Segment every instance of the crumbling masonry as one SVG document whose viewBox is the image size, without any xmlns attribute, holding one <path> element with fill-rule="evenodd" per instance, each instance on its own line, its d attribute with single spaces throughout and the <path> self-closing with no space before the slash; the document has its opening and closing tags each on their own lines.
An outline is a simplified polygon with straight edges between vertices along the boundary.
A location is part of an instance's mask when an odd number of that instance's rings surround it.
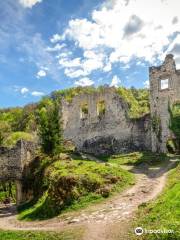
<svg viewBox="0 0 180 240">
<path fill-rule="evenodd" d="M 158 67 L 152 67 L 149 69 L 150 87 L 150 102 L 151 114 L 136 120 L 133 120 L 128 117 L 128 105 L 116 92 L 115 88 L 104 88 L 102 91 L 89 94 L 83 94 L 75 97 L 70 104 L 64 100 L 62 106 L 64 129 L 64 137 L 74 142 L 75 145 L 79 151 L 96 154 L 107 154 L 124 152 L 138 150 L 151 150 L 155 152 L 166 152 L 166 144 L 169 137 L 171 137 L 171 133 L 169 129 L 169 122 L 170 118 L 169 109 L 173 103 L 180 99 L 180 70 L 176 70 L 175 63 L 172 54 L 167 55 L 163 64 Z M 98 109 L 98 105 L 104 103 L 104 110 L 101 114 Z"/>
<path fill-rule="evenodd" d="M 170 115 L 169 111 L 173 104 L 180 100 L 180 70 L 176 70 L 175 62 L 172 53 L 166 56 L 164 63 L 158 67 L 152 67 L 149 69 L 150 89 L 150 99 L 151 117 L 152 121 L 151 138 L 151 150 L 154 152 L 167 152 L 166 144 L 168 139 L 172 137 L 172 134 L 169 128 L 170 124 Z"/>
<path fill-rule="evenodd" d="M 173 103 L 180 100 L 180 70 L 176 70 L 175 63 L 173 55 L 169 54 L 162 65 L 158 67 L 152 67 L 149 69 L 150 89 L 150 106 L 151 110 L 150 114 L 138 119 L 131 120 L 128 116 L 128 110 L 129 106 L 117 92 L 115 88 L 104 87 L 101 91 L 96 91 L 90 94 L 82 94 L 74 97 L 70 103 L 64 100 L 62 102 L 62 117 L 64 129 L 64 138 L 73 142 L 77 149 L 80 151 L 97 155 L 102 154 L 108 154 L 132 151 L 151 150 L 155 152 L 166 152 L 166 143 L 172 134 L 169 129 L 170 117 L 169 110 Z M 22 176 L 23 170 L 33 158 L 36 146 L 32 143 L 21 141 L 12 149 L 0 147 L 0 180 L 15 180 L 17 184 L 17 203 L 20 203 L 23 199 L 21 188 Z"/>
</svg>

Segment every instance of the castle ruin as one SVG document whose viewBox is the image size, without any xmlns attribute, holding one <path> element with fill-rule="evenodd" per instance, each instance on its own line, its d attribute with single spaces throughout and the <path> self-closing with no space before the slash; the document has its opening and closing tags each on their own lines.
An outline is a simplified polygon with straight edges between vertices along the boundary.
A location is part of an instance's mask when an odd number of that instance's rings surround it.
<svg viewBox="0 0 180 240">
<path fill-rule="evenodd" d="M 130 119 L 128 115 L 128 105 L 117 92 L 115 88 L 104 87 L 101 91 L 96 91 L 89 94 L 82 94 L 74 97 L 71 102 L 67 102 L 64 98 L 62 101 L 62 116 L 64 131 L 64 139 L 72 141 L 75 145 L 78 151 L 84 152 L 97 155 L 102 154 L 109 154 L 133 151 L 151 150 L 154 152 L 167 152 L 166 144 L 168 139 L 173 136 L 169 128 L 170 122 L 170 115 L 169 111 L 170 107 L 180 99 L 180 70 L 176 70 L 175 62 L 172 54 L 168 54 L 160 67 L 150 67 L 149 71 L 150 89 L 150 114 L 138 119 Z M 30 163 L 33 158 L 36 147 L 33 143 L 19 141 L 15 147 L 11 148 L 0 147 L 0 180 L 6 181 L 11 180 L 16 181 L 17 189 L 17 203 L 20 203 L 23 199 L 21 186 L 23 169 Z"/>
<path fill-rule="evenodd" d="M 172 134 L 169 129 L 170 119 L 169 109 L 176 101 L 180 99 L 180 70 L 176 70 L 175 62 L 172 54 L 167 55 L 163 64 L 158 67 L 149 67 L 150 93 L 150 115 L 134 120 L 128 117 L 128 105 L 116 92 L 115 88 L 105 87 L 102 91 L 89 94 L 84 94 L 74 97 L 71 103 L 69 103 L 64 100 L 62 106 L 62 111 L 64 127 L 64 138 L 73 141 L 79 151 L 90 153 L 98 155 L 101 154 L 108 154 L 132 151 L 151 150 L 154 152 L 167 152 L 166 143 Z"/>
<path fill-rule="evenodd" d="M 150 67 L 149 71 L 150 87 L 150 107 L 151 113 L 152 125 L 155 124 L 159 126 L 152 126 L 151 133 L 151 150 L 154 152 L 167 152 L 166 144 L 168 139 L 172 137 L 172 134 L 169 128 L 170 124 L 170 115 L 169 111 L 173 104 L 180 100 L 180 70 L 176 70 L 175 62 L 172 53 L 166 56 L 164 63 L 158 67 Z"/>
</svg>

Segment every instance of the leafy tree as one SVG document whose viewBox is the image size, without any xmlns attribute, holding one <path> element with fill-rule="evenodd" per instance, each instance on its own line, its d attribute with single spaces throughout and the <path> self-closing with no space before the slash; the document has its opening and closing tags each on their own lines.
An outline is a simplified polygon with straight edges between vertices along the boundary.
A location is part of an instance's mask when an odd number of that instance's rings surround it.
<svg viewBox="0 0 180 240">
<path fill-rule="evenodd" d="M 58 154 L 62 149 L 62 135 L 61 124 L 60 119 L 61 121 L 60 110 L 60 98 L 55 98 L 54 100 L 46 97 L 40 103 L 38 107 L 37 116 L 38 114 L 39 133 L 42 149 L 44 153 L 51 154 Z"/>
<path fill-rule="evenodd" d="M 4 121 L 1 120 L 0 123 L 0 145 L 2 145 L 4 141 L 5 138 L 7 137 L 11 130 L 10 124 L 8 122 Z"/>
</svg>

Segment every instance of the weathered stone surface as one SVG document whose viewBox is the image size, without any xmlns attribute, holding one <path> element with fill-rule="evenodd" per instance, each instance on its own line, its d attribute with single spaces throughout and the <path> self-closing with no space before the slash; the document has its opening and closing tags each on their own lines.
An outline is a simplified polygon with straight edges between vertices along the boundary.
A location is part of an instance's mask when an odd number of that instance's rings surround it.
<svg viewBox="0 0 180 240">
<path fill-rule="evenodd" d="M 64 100 L 62 106 L 62 112 L 64 127 L 64 138 L 73 141 L 79 151 L 80 151 L 97 155 L 102 154 L 107 154 L 124 152 L 138 150 L 147 150 L 151 148 L 150 139 L 150 117 L 146 116 L 137 120 L 131 120 L 128 116 L 128 105 L 116 92 L 115 88 L 106 87 L 100 92 L 96 92 L 89 94 L 84 94 L 74 97 L 71 103 L 69 103 Z M 98 115 L 98 108 L 97 110 L 98 103 L 103 101 L 105 104 L 105 113 L 101 115 Z M 88 108 L 88 113 L 82 117 L 81 111 L 81 107 L 84 103 Z"/>
<path fill-rule="evenodd" d="M 25 165 L 29 165 L 28 164 L 32 159 L 34 155 L 36 147 L 37 147 L 34 143 L 30 142 L 26 142 L 26 141 L 21 140 L 17 142 L 16 146 L 12 148 L 0 147 L 0 180 L 21 180 L 22 176 L 22 172 Z"/>
<path fill-rule="evenodd" d="M 180 100 L 180 70 L 176 70 L 175 62 L 172 53 L 166 56 L 164 63 L 158 67 L 152 67 L 149 69 L 150 89 L 150 99 L 151 115 L 152 119 L 156 120 L 154 124 L 159 124 L 159 133 L 157 128 L 155 131 L 152 127 L 151 143 L 152 141 L 152 151 L 157 152 L 167 152 L 166 144 L 169 137 L 170 138 L 172 134 L 169 129 L 170 119 L 169 108 L 175 102 Z M 161 81 L 167 79 L 168 79 L 168 87 L 162 90 Z"/>
</svg>

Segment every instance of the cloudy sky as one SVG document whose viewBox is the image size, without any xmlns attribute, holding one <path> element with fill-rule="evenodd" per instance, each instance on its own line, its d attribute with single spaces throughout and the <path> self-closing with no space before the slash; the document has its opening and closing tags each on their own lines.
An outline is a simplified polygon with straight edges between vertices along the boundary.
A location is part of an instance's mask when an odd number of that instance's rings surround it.
<svg viewBox="0 0 180 240">
<path fill-rule="evenodd" d="M 180 69 L 180 0 L 153 0 L 149 1 L 141 0 L 0 0 L 0 107 L 16 106 L 20 106 L 30 102 L 38 101 L 41 96 L 49 94 L 53 90 L 77 86 L 98 85 L 108 84 L 112 86 L 124 86 L 129 87 L 134 86 L 138 88 L 147 86 L 148 81 L 148 66 L 161 64 L 166 54 L 170 52 L 174 54 L 177 65 Z"/>
</svg>

